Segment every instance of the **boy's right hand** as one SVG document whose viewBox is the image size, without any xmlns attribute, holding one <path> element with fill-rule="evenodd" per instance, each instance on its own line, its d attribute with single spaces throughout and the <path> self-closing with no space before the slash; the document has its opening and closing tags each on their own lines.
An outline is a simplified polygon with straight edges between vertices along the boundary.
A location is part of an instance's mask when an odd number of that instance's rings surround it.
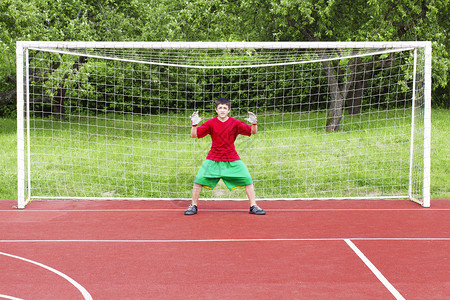
<svg viewBox="0 0 450 300">
<path fill-rule="evenodd" d="M 190 117 L 192 125 L 193 126 L 197 126 L 199 122 L 200 123 L 203 119 L 203 117 L 199 117 L 198 112 L 199 111 L 197 111 L 193 113 Z"/>
</svg>

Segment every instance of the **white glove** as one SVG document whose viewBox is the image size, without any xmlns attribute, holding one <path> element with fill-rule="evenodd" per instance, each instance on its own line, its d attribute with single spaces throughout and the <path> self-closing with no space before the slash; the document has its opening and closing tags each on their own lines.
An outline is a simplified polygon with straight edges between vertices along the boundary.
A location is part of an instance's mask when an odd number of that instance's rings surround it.
<svg viewBox="0 0 450 300">
<path fill-rule="evenodd" d="M 197 126 L 199 122 L 200 123 L 203 119 L 203 117 L 199 117 L 198 112 L 199 111 L 197 111 L 193 113 L 190 117 L 192 125 L 193 126 Z"/>
<path fill-rule="evenodd" d="M 248 118 L 245 118 L 245 120 L 254 125 L 258 124 L 257 123 L 257 118 L 255 114 L 251 112 L 248 112 L 248 116 L 249 114 Z"/>
</svg>

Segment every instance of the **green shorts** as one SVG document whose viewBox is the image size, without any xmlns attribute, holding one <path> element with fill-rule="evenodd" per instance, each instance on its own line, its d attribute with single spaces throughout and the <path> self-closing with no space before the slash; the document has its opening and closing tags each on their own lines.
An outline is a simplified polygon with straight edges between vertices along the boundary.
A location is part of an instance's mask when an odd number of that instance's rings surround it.
<svg viewBox="0 0 450 300">
<path fill-rule="evenodd" d="M 253 183 L 252 179 L 248 170 L 244 163 L 240 160 L 234 161 L 221 161 L 205 160 L 205 161 L 200 168 L 194 182 L 203 186 L 209 189 L 214 189 L 221 178 L 229 190 L 232 190 L 242 186 L 249 185 Z"/>
</svg>

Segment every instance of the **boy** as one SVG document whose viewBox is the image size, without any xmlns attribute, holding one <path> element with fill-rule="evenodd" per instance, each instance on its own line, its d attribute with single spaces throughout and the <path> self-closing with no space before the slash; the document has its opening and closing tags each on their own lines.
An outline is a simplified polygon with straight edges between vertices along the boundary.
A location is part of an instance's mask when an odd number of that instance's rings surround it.
<svg viewBox="0 0 450 300">
<path fill-rule="evenodd" d="M 224 182 L 229 190 L 244 186 L 250 205 L 249 213 L 257 215 L 265 215 L 265 211 L 256 205 L 255 194 L 252 179 L 247 168 L 238 155 L 235 149 L 234 141 L 239 134 L 249 136 L 257 133 L 257 118 L 253 113 L 249 112 L 249 118 L 245 119 L 252 124 L 251 126 L 241 121 L 228 116 L 231 109 L 231 104 L 229 100 L 225 98 L 219 98 L 216 102 L 216 111 L 218 116 L 197 127 L 198 123 L 202 121 L 203 117 L 198 117 L 198 112 L 194 112 L 190 118 L 192 123 L 191 134 L 191 138 L 202 138 L 209 134 L 212 140 L 212 145 L 205 162 L 202 165 L 194 181 L 192 203 L 184 213 L 186 215 L 190 215 L 197 214 L 197 205 L 202 186 L 212 190 L 221 178 Z"/>
</svg>

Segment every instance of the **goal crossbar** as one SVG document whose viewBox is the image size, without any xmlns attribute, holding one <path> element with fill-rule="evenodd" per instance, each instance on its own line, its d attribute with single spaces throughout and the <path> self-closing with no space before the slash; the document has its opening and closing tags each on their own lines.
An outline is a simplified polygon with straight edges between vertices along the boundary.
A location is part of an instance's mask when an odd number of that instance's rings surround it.
<svg viewBox="0 0 450 300">
<path fill-rule="evenodd" d="M 89 42 L 59 41 L 17 41 L 16 46 L 23 48 L 40 48 L 81 49 L 94 48 L 117 49 L 211 49 L 300 49 L 333 49 L 338 48 L 342 49 L 363 48 L 367 49 L 404 48 L 422 48 L 431 47 L 431 42 L 425 41 L 401 41 L 379 42 Z"/>
</svg>

